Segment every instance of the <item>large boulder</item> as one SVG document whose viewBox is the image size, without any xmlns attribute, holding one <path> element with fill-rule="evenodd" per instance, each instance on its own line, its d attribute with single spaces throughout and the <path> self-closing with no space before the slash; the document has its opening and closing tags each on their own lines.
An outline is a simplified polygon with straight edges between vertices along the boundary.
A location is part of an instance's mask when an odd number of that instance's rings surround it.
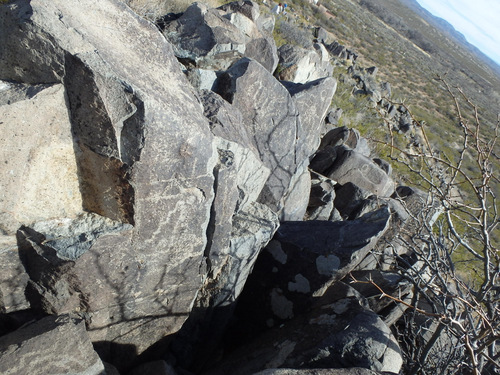
<svg viewBox="0 0 500 375">
<path fill-rule="evenodd" d="M 355 129 L 350 129 L 344 126 L 342 126 L 331 130 L 323 136 L 320 143 L 319 147 L 320 151 L 328 146 L 337 146 L 344 145 L 369 158 L 371 152 L 366 139 L 360 135 L 359 131 Z"/>
<path fill-rule="evenodd" d="M 177 19 L 166 23 L 163 34 L 174 46 L 176 56 L 182 61 L 191 62 L 200 68 L 215 70 L 225 70 L 233 63 L 244 56 L 254 59 L 260 63 L 271 73 L 276 69 L 278 59 L 276 47 L 273 40 L 260 26 L 258 20 L 260 16 L 258 5 L 250 1 L 243 1 L 227 4 L 216 9 L 201 3 L 194 3 Z"/>
<path fill-rule="evenodd" d="M 330 62 L 328 53 L 323 45 L 319 44 L 315 44 L 313 49 L 306 49 L 290 44 L 285 44 L 278 49 L 279 61 L 279 68 L 277 74 L 277 78 L 283 81 L 290 81 L 296 83 L 305 83 L 322 78 L 331 76 L 333 71 L 333 67 Z"/>
<path fill-rule="evenodd" d="M 26 1 L 19 0 L 2 6 L 1 23 L 7 32 L 0 33 L 0 47 L 5 53 L 0 63 L 0 79 L 34 84 L 52 82 L 61 83 L 39 93 L 54 100 L 65 96 L 69 111 L 56 108 L 50 113 L 58 119 L 55 124 L 70 124 L 74 143 L 61 155 L 76 155 L 76 172 L 68 181 L 77 181 L 83 209 L 125 230 L 105 230 L 88 246 L 77 251 L 73 258 L 61 258 L 60 253 L 46 248 L 44 242 L 25 241 L 23 251 L 34 256 L 30 271 L 33 302 L 53 300 L 53 303 L 38 303 L 45 312 L 62 313 L 76 311 L 84 314 L 93 340 L 132 346 L 134 354 L 141 352 L 164 336 L 177 331 L 186 319 L 205 276 L 200 271 L 207 242 L 206 235 L 213 200 L 214 170 L 217 160 L 217 152 L 202 107 L 192 94 L 170 46 L 152 24 L 138 17 L 123 3 L 115 0 L 70 2 L 59 0 L 48 2 L 40 0 Z M 22 224 L 46 238 L 57 236 L 58 226 L 47 226 L 42 233 L 23 220 Z M 70 237 L 86 238 L 89 233 L 76 226 Z M 74 221 L 71 211 L 61 215 Z M 9 139 L 8 147 L 15 146 L 15 140 Z M 45 187 L 43 179 L 34 185 Z"/>
<path fill-rule="evenodd" d="M 296 84 L 289 82 L 282 82 L 290 93 L 296 104 L 301 120 L 301 126 L 297 135 L 302 144 L 300 148 L 301 154 L 297 155 L 299 160 L 309 158 L 318 148 L 320 144 L 320 135 L 324 119 L 329 108 L 337 86 L 336 80 L 330 77 L 326 77 L 304 84 Z"/>
<path fill-rule="evenodd" d="M 343 146 L 336 148 L 337 156 L 332 166 L 327 172 L 327 176 L 342 185 L 351 182 L 359 187 L 368 191 L 378 196 L 387 197 L 391 195 L 394 191 L 395 186 L 393 181 L 382 168 L 366 156 Z"/>
<path fill-rule="evenodd" d="M 25 326 L 7 335 L 0 337 L 0 372 L 5 375 L 24 374 L 75 374 L 98 375 L 104 374 L 104 365 L 95 351 L 85 329 L 85 322 L 65 316 L 51 316 Z"/>
<path fill-rule="evenodd" d="M 328 220 L 335 221 L 341 219 L 340 215 L 334 205 L 334 201 L 336 196 L 335 187 L 335 182 L 317 173 L 311 172 L 311 188 L 308 206 L 306 216 L 306 220 Z"/>
<path fill-rule="evenodd" d="M 344 277 L 355 268 L 374 247 L 389 226 L 390 212 L 385 208 L 356 220 L 340 222 L 322 221 L 283 222 L 272 240 L 260 255 L 239 302 L 238 313 L 251 329 L 264 329 L 268 326 L 278 325 L 308 310 L 315 299 L 322 295 L 328 287 Z"/>
<path fill-rule="evenodd" d="M 218 93 L 242 113 L 244 125 L 264 164 L 272 171 L 261 195 L 260 201 L 279 213 L 283 209 L 283 198 L 288 194 L 292 178 L 306 161 L 298 159 L 299 151 L 299 141 L 297 135 L 302 126 L 297 107 L 287 90 L 267 71 L 259 64 L 252 60 L 244 58 L 232 66 L 220 79 Z"/>
<path fill-rule="evenodd" d="M 295 84 L 291 82 L 284 82 L 285 87 L 287 88 L 296 104 L 301 121 L 301 125 L 298 129 L 297 136 L 297 159 L 302 160 L 307 163 L 310 157 L 318 148 L 320 141 L 320 134 L 323 121 L 336 89 L 336 82 L 331 76 L 304 84 Z M 307 209 L 310 192 L 310 174 L 303 164 L 303 172 L 295 175 L 291 183 L 291 190 L 289 195 L 284 202 L 284 212 L 281 219 L 285 221 L 291 221 L 302 220 Z"/>
</svg>

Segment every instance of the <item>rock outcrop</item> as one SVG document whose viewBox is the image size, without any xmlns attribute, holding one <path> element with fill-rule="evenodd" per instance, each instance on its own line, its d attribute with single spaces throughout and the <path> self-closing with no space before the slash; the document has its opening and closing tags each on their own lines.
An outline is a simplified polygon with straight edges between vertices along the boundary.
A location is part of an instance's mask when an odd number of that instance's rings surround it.
<svg viewBox="0 0 500 375">
<path fill-rule="evenodd" d="M 265 27 L 266 23 L 261 15 L 257 4 L 250 1 L 243 1 L 215 9 L 201 3 L 194 3 L 177 19 L 164 23 L 163 28 L 164 35 L 174 46 L 175 55 L 184 62 L 190 61 L 196 68 L 214 70 L 225 70 L 242 57 L 247 57 L 257 61 L 270 72 L 274 72 L 278 63 L 278 59 L 276 47 L 272 38 L 268 33 Z"/>
<path fill-rule="evenodd" d="M 348 287 L 350 275 L 365 281 L 373 277 L 393 295 L 412 296 L 412 288 L 394 273 L 395 255 L 385 244 L 403 228 L 412 228 L 407 211 L 422 203 L 418 192 L 395 186 L 389 163 L 373 157 L 367 141 L 355 129 L 333 128 L 343 111 L 330 106 L 337 87 L 330 58 L 341 56 L 356 61 L 356 54 L 337 44 L 316 44 L 309 50 L 287 45 L 277 50 L 271 35 L 275 18 L 264 15 L 253 1 L 238 1 L 213 9 L 195 2 L 182 14 L 164 16 L 155 26 L 119 0 L 14 0 L 0 6 L 0 105 L 3 128 L 0 167 L 0 363 L 1 373 L 128 374 L 314 374 L 363 375 L 400 372 L 402 357 L 390 327 L 402 315 L 395 304 L 378 302 L 376 293 L 364 284 Z M 355 69 L 351 72 L 360 90 L 381 105 L 381 92 L 391 88 L 377 86 L 375 69 Z M 402 109 L 393 117 L 401 122 Z M 139 2 L 129 2 L 138 12 Z M 401 245 L 396 255 L 406 255 Z"/>
<path fill-rule="evenodd" d="M 104 373 L 104 364 L 94 350 L 86 330 L 84 321 L 78 321 L 64 315 L 59 316 L 50 316 L 25 326 L 10 334 L 0 337 L 0 370 L 2 374 L 77 374 L 100 375 Z"/>
</svg>

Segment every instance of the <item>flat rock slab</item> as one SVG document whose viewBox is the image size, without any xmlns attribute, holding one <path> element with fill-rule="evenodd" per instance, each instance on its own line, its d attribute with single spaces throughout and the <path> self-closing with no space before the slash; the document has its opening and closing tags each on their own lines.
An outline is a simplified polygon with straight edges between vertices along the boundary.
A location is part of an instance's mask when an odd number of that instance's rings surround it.
<svg viewBox="0 0 500 375">
<path fill-rule="evenodd" d="M 326 77 L 331 76 L 333 71 L 333 67 L 330 63 L 328 53 L 323 45 L 315 44 L 315 49 L 306 49 L 289 44 L 285 44 L 278 49 L 279 61 L 281 69 L 278 74 L 278 78 L 283 81 L 290 81 L 296 83 L 305 83 Z"/>
<path fill-rule="evenodd" d="M 21 328 L 0 338 L 0 373 L 5 375 L 26 374 L 67 374 L 100 375 L 104 373 L 104 365 L 95 351 L 85 329 L 85 321 L 73 319 L 66 315 L 61 316 L 50 316 Z"/>
<path fill-rule="evenodd" d="M 220 375 L 230 373 L 236 375 L 254 374 L 267 368 L 318 369 L 334 368 L 363 367 L 370 370 L 399 372 L 402 361 L 399 347 L 390 330 L 377 315 L 368 309 L 366 300 L 350 286 L 339 281 L 311 305 L 310 311 L 278 327 L 273 328 L 252 340 L 244 343 L 225 358 L 219 366 L 205 375 Z"/>
<path fill-rule="evenodd" d="M 237 311 L 239 316 L 253 329 L 259 330 L 269 326 L 277 325 L 307 311 L 315 299 L 322 295 L 330 286 L 353 270 L 367 255 L 389 226 L 390 212 L 384 208 L 360 219 L 347 222 L 315 221 L 293 222 L 283 222 L 274 237 L 261 254 L 241 296 Z"/>
<path fill-rule="evenodd" d="M 2 118 L 2 133 L 0 137 L 0 176 L 0 230 L 12 235 L 23 224 L 29 224 L 35 221 L 61 216 L 74 216 L 82 211 L 82 202 L 77 174 L 77 165 L 68 111 L 66 107 L 66 94 L 63 85 L 57 84 L 47 87 L 47 85 L 34 86 L 26 85 L 23 89 L 28 92 L 31 86 L 31 99 L 27 93 L 22 98 L 11 98 L 11 104 L 0 105 L 0 118 Z M 0 92 L 0 96 L 9 95 L 9 91 L 17 91 L 15 86 L 6 92 Z"/>
</svg>

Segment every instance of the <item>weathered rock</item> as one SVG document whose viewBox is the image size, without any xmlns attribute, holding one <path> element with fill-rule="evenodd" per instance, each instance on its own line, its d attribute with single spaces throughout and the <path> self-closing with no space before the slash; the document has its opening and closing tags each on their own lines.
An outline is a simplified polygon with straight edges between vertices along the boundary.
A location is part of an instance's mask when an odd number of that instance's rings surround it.
<svg viewBox="0 0 500 375">
<path fill-rule="evenodd" d="M 327 288 L 353 270 L 375 245 L 377 241 L 387 229 L 390 217 L 388 209 L 382 209 L 357 220 L 342 222 L 320 221 L 283 222 L 274 237 L 259 257 L 238 304 L 239 313 L 251 329 L 262 329 L 288 320 L 308 310 L 315 299 L 323 294 Z"/>
<path fill-rule="evenodd" d="M 164 336 L 177 331 L 188 315 L 203 280 L 200 270 L 206 245 L 206 233 L 213 199 L 214 169 L 217 154 L 209 128 L 200 105 L 192 95 L 187 81 L 180 69 L 171 47 L 153 25 L 137 16 L 121 2 L 112 0 L 70 3 L 63 1 L 20 1 L 2 6 L 1 24 L 13 32 L 1 33 L 0 44 L 2 51 L 7 51 L 0 64 L 0 79 L 32 83 L 62 82 L 66 93 L 76 158 L 78 180 L 84 209 L 114 221 L 133 225 L 133 229 L 99 236 L 87 251 L 75 261 L 41 263 L 44 267 L 29 272 L 40 280 L 52 279 L 55 295 L 66 298 L 52 304 L 55 313 L 79 310 L 86 316 L 93 340 L 133 346 L 133 354 L 124 356 L 123 364 Z M 33 291 L 44 291 L 44 283 L 33 281 Z M 61 86 L 56 85 L 51 90 L 62 90 Z"/>
<path fill-rule="evenodd" d="M 337 57 L 341 59 L 352 60 L 350 61 L 355 62 L 357 58 L 357 54 L 350 50 L 345 47 L 346 46 L 341 45 L 336 41 L 334 42 L 325 46 L 328 51 L 333 57 Z"/>
<path fill-rule="evenodd" d="M 309 207 L 313 208 L 325 205 L 331 202 L 335 199 L 334 181 L 328 179 L 323 176 L 314 173 L 311 182 L 311 192 L 309 200 Z"/>
<path fill-rule="evenodd" d="M 297 136 L 302 126 L 295 103 L 286 89 L 267 72 L 260 64 L 248 59 L 242 59 L 231 67 L 221 78 L 218 87 L 219 93 L 243 114 L 243 123 L 246 127 L 247 131 L 259 153 L 260 158 L 272 172 L 261 195 L 260 202 L 268 205 L 277 212 L 281 211 L 283 204 L 283 198 L 288 194 L 293 176 L 303 164 L 305 160 L 299 160 L 297 156 L 303 154 L 299 148 L 300 143 Z"/>
<path fill-rule="evenodd" d="M 298 148 L 300 152 L 297 156 L 298 160 L 304 160 L 309 158 L 318 148 L 320 144 L 320 134 L 324 119 L 336 89 L 337 83 L 333 78 L 329 77 L 320 79 L 304 84 L 283 83 L 287 88 L 296 104 L 298 112 L 300 116 L 302 126 L 298 130 L 297 136 L 299 144 Z"/>
<path fill-rule="evenodd" d="M 311 186 L 311 181 L 310 174 L 307 168 L 304 168 L 302 173 L 299 172 L 294 175 L 291 181 L 291 186 L 290 191 L 283 203 L 283 210 L 280 219 L 282 221 L 299 221 L 303 220 L 308 205 Z"/>
<path fill-rule="evenodd" d="M 252 375 L 376 375 L 380 373 L 366 369 L 362 368 L 350 368 L 348 369 L 290 369 L 271 369 L 265 370 Z"/>
<path fill-rule="evenodd" d="M 312 181 L 311 186 L 311 192 L 307 212 L 305 218 L 307 220 L 323 220 L 338 221 L 342 220 L 340 214 L 334 206 L 335 195 L 335 191 L 334 187 L 336 183 L 333 181 L 321 175 L 311 172 Z"/>
<path fill-rule="evenodd" d="M 355 129 L 350 129 L 346 127 L 339 127 L 331 130 L 323 136 L 319 148 L 321 150 L 328 146 L 337 146 L 344 145 L 369 158 L 371 151 L 369 147 L 365 138 L 361 137 L 360 133 Z"/>
<path fill-rule="evenodd" d="M 24 374 L 71 374 L 100 375 L 104 374 L 104 365 L 95 351 L 85 329 L 85 321 L 72 319 L 68 316 L 50 316 L 21 328 L 7 335 L 0 337 L 0 372 L 5 375 Z"/>
<path fill-rule="evenodd" d="M 339 124 L 338 123 L 342 115 L 343 111 L 341 108 L 335 108 L 337 109 L 332 109 L 328 114 L 326 118 L 327 122 L 335 126 Z"/>
<path fill-rule="evenodd" d="M 326 365 L 332 360 L 332 356 L 338 356 L 343 366 L 348 367 L 362 367 L 380 371 L 386 371 L 394 373 L 399 373 L 403 363 L 400 349 L 395 339 L 390 330 L 376 314 L 370 311 L 357 313 L 346 328 L 332 337 L 328 339 L 326 353 L 322 352 L 313 360 L 315 365 L 322 364 Z"/>
<path fill-rule="evenodd" d="M 252 203 L 235 215 L 232 219 L 232 230 L 230 238 L 225 238 L 227 249 L 223 249 L 217 256 L 218 263 L 210 264 L 210 274 L 195 303 L 195 309 L 172 343 L 170 349 L 181 367 L 198 372 L 210 358 L 220 341 L 228 323 L 232 316 L 236 302 L 253 267 L 261 248 L 266 245 L 278 227 L 278 217 L 266 206 L 256 203 Z M 210 262 L 214 258 L 212 254 L 208 258 Z"/>
<path fill-rule="evenodd" d="M 235 236 L 233 222 L 240 212 L 245 212 L 249 210 L 251 204 L 256 209 L 255 203 L 269 175 L 269 171 L 253 152 L 235 143 L 220 138 L 216 138 L 219 161 L 214 171 L 217 183 L 214 190 L 215 196 L 211 214 L 211 219 L 207 230 L 208 236 L 207 256 L 211 273 L 215 276 L 219 274 L 222 268 L 227 267 L 225 257 L 234 255 L 233 251 L 240 251 L 236 245 L 231 251 L 230 244 Z M 259 208 L 254 213 L 256 220 L 261 219 L 263 225 L 269 217 L 267 212 Z M 263 242 L 267 243 L 275 231 L 271 231 Z M 230 291 L 235 290 L 227 285 L 220 290 Z M 256 236 L 261 229 L 254 227 Z M 249 263 L 251 259 L 245 258 Z M 259 251 L 260 247 L 253 250 Z"/>
<path fill-rule="evenodd" d="M 319 44 L 320 43 L 326 44 L 326 42 L 328 38 L 328 33 L 324 28 L 320 27 L 316 29 L 316 38 Z"/>
<path fill-rule="evenodd" d="M 317 151 L 311 161 L 310 165 L 310 169 L 317 173 L 321 175 L 327 175 L 329 171 L 334 163 L 337 156 L 336 146 L 327 145 L 327 146 Z"/>
<path fill-rule="evenodd" d="M 201 69 L 188 69 L 186 72 L 189 81 L 196 89 L 201 90 L 210 90 L 214 89 L 215 81 L 216 83 L 217 76 L 215 72 L 211 70 Z"/>
<path fill-rule="evenodd" d="M 25 309 L 29 307 L 29 303 L 26 299 L 24 292 L 29 278 L 19 256 L 16 238 L 15 236 L 6 236 L 0 235 L 0 313 L 9 313 Z"/>
<path fill-rule="evenodd" d="M 257 4 L 248 1 L 237 2 L 214 9 L 200 3 L 193 3 L 179 18 L 167 23 L 163 32 L 165 36 L 174 46 L 176 56 L 182 60 L 192 61 L 198 68 L 214 70 L 225 70 L 233 63 L 244 56 L 254 59 L 263 65 L 268 71 L 273 72 L 277 65 L 278 60 L 276 47 L 271 37 L 259 30 L 258 21 L 260 14 Z"/>
<path fill-rule="evenodd" d="M 355 151 L 339 147 L 337 150 L 337 157 L 332 167 L 328 172 L 327 177 L 332 179 L 343 185 L 350 182 L 379 196 L 390 196 L 394 190 L 394 183 L 381 168 L 370 159 L 363 155 Z"/>
<path fill-rule="evenodd" d="M 363 297 L 351 287 L 340 282 L 327 290 L 325 294 L 310 305 L 310 311 L 278 327 L 274 328 L 250 341 L 245 343 L 226 358 L 213 371 L 208 371 L 206 375 L 214 375 L 230 373 L 237 375 L 253 374 L 268 368 L 287 368 L 296 369 L 362 367 L 374 370 L 399 372 L 402 362 L 399 347 L 389 329 L 377 315 L 368 309 L 367 304 Z"/>
<path fill-rule="evenodd" d="M 278 79 L 285 81 L 290 81 L 296 83 L 305 83 L 322 78 L 331 76 L 333 71 L 333 67 L 329 61 L 328 54 L 322 45 L 317 44 L 317 50 L 311 50 L 288 44 L 285 44 L 278 49 L 279 61 L 280 69 L 278 73 Z"/>
<path fill-rule="evenodd" d="M 205 254 L 207 260 L 208 276 L 195 301 L 193 313 L 172 342 L 171 349 L 181 367 L 199 370 L 212 354 L 231 316 L 235 303 L 246 280 L 261 249 L 271 238 L 278 225 L 278 218 L 266 207 L 255 202 L 269 175 L 269 171 L 253 152 L 238 144 L 216 137 L 219 160 L 214 172 L 216 179 L 214 203 L 212 207 L 211 218 L 207 231 L 208 244 Z M 228 126 L 225 130 L 230 132 L 232 127 Z M 212 94 L 214 98 L 219 96 Z M 233 136 L 233 133 L 225 133 Z"/>
<path fill-rule="evenodd" d="M 359 187 L 351 182 L 347 182 L 347 183 L 337 188 L 334 203 L 336 208 L 344 218 L 350 219 L 354 219 L 355 214 L 360 210 L 362 206 L 365 199 L 369 197 L 372 194 L 366 190 Z"/>
<path fill-rule="evenodd" d="M 59 84 L 50 86 L 45 85 L 31 86 L 13 85 L 12 89 L 0 93 L 10 104 L 0 105 L 0 116 L 3 122 L 3 130 L 0 140 L 2 147 L 0 151 L 0 173 L 3 177 L 0 182 L 0 229 L 4 234 L 13 235 L 22 224 L 28 224 L 41 220 L 62 216 L 73 217 L 82 211 L 82 202 L 77 174 L 77 165 L 65 95 L 64 87 Z"/>
<path fill-rule="evenodd" d="M 39 84 L 35 85 L 18 83 L 14 82 L 10 82 L 0 81 L 0 106 L 8 105 L 13 104 L 17 102 L 31 99 L 35 96 L 40 92 L 54 85 L 50 84 Z"/>
<path fill-rule="evenodd" d="M 149 19 L 156 19 L 161 16 L 163 16 L 168 8 L 169 2 L 168 0 L 125 0 L 124 3 L 125 3 L 140 16 Z"/>
<path fill-rule="evenodd" d="M 240 144 L 244 147 L 258 153 L 256 146 L 249 134 L 243 122 L 243 116 L 240 111 L 217 94 L 211 91 L 204 90 L 199 94 L 204 108 L 204 115 L 208 118 L 211 131 L 214 135 L 223 139 Z"/>
</svg>

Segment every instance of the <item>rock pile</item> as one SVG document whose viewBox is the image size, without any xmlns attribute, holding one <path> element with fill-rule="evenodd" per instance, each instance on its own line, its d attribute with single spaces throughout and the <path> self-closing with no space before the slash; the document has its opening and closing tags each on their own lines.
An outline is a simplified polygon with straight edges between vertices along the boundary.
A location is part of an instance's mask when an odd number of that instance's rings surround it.
<svg viewBox="0 0 500 375">
<path fill-rule="evenodd" d="M 257 4 L 249 1 L 232 2 L 214 10 L 196 2 L 182 14 L 162 18 L 161 31 L 118 0 L 17 0 L 1 5 L 0 113 L 3 122 L 0 191 L 0 368 L 2 373 L 169 374 L 191 372 L 213 374 L 353 374 L 398 373 L 402 362 L 399 346 L 389 328 L 396 318 L 385 314 L 388 305 L 375 301 L 373 291 L 347 286 L 349 272 L 355 272 L 360 280 L 376 273 L 387 291 L 409 293 L 408 285 L 389 272 L 393 259 L 380 240 L 394 235 L 407 219 L 387 163 L 372 158 L 366 141 L 353 129 L 333 128 L 324 135 L 325 122 L 337 84 L 331 75 L 332 46 L 317 44 L 310 51 L 289 45 L 277 49 L 272 38 L 273 18 L 262 15 Z M 363 91 L 373 90 L 367 80 L 359 78 Z M 273 77 L 279 62 L 282 71 Z M 339 369 L 314 371 L 310 368 Z"/>
</svg>

